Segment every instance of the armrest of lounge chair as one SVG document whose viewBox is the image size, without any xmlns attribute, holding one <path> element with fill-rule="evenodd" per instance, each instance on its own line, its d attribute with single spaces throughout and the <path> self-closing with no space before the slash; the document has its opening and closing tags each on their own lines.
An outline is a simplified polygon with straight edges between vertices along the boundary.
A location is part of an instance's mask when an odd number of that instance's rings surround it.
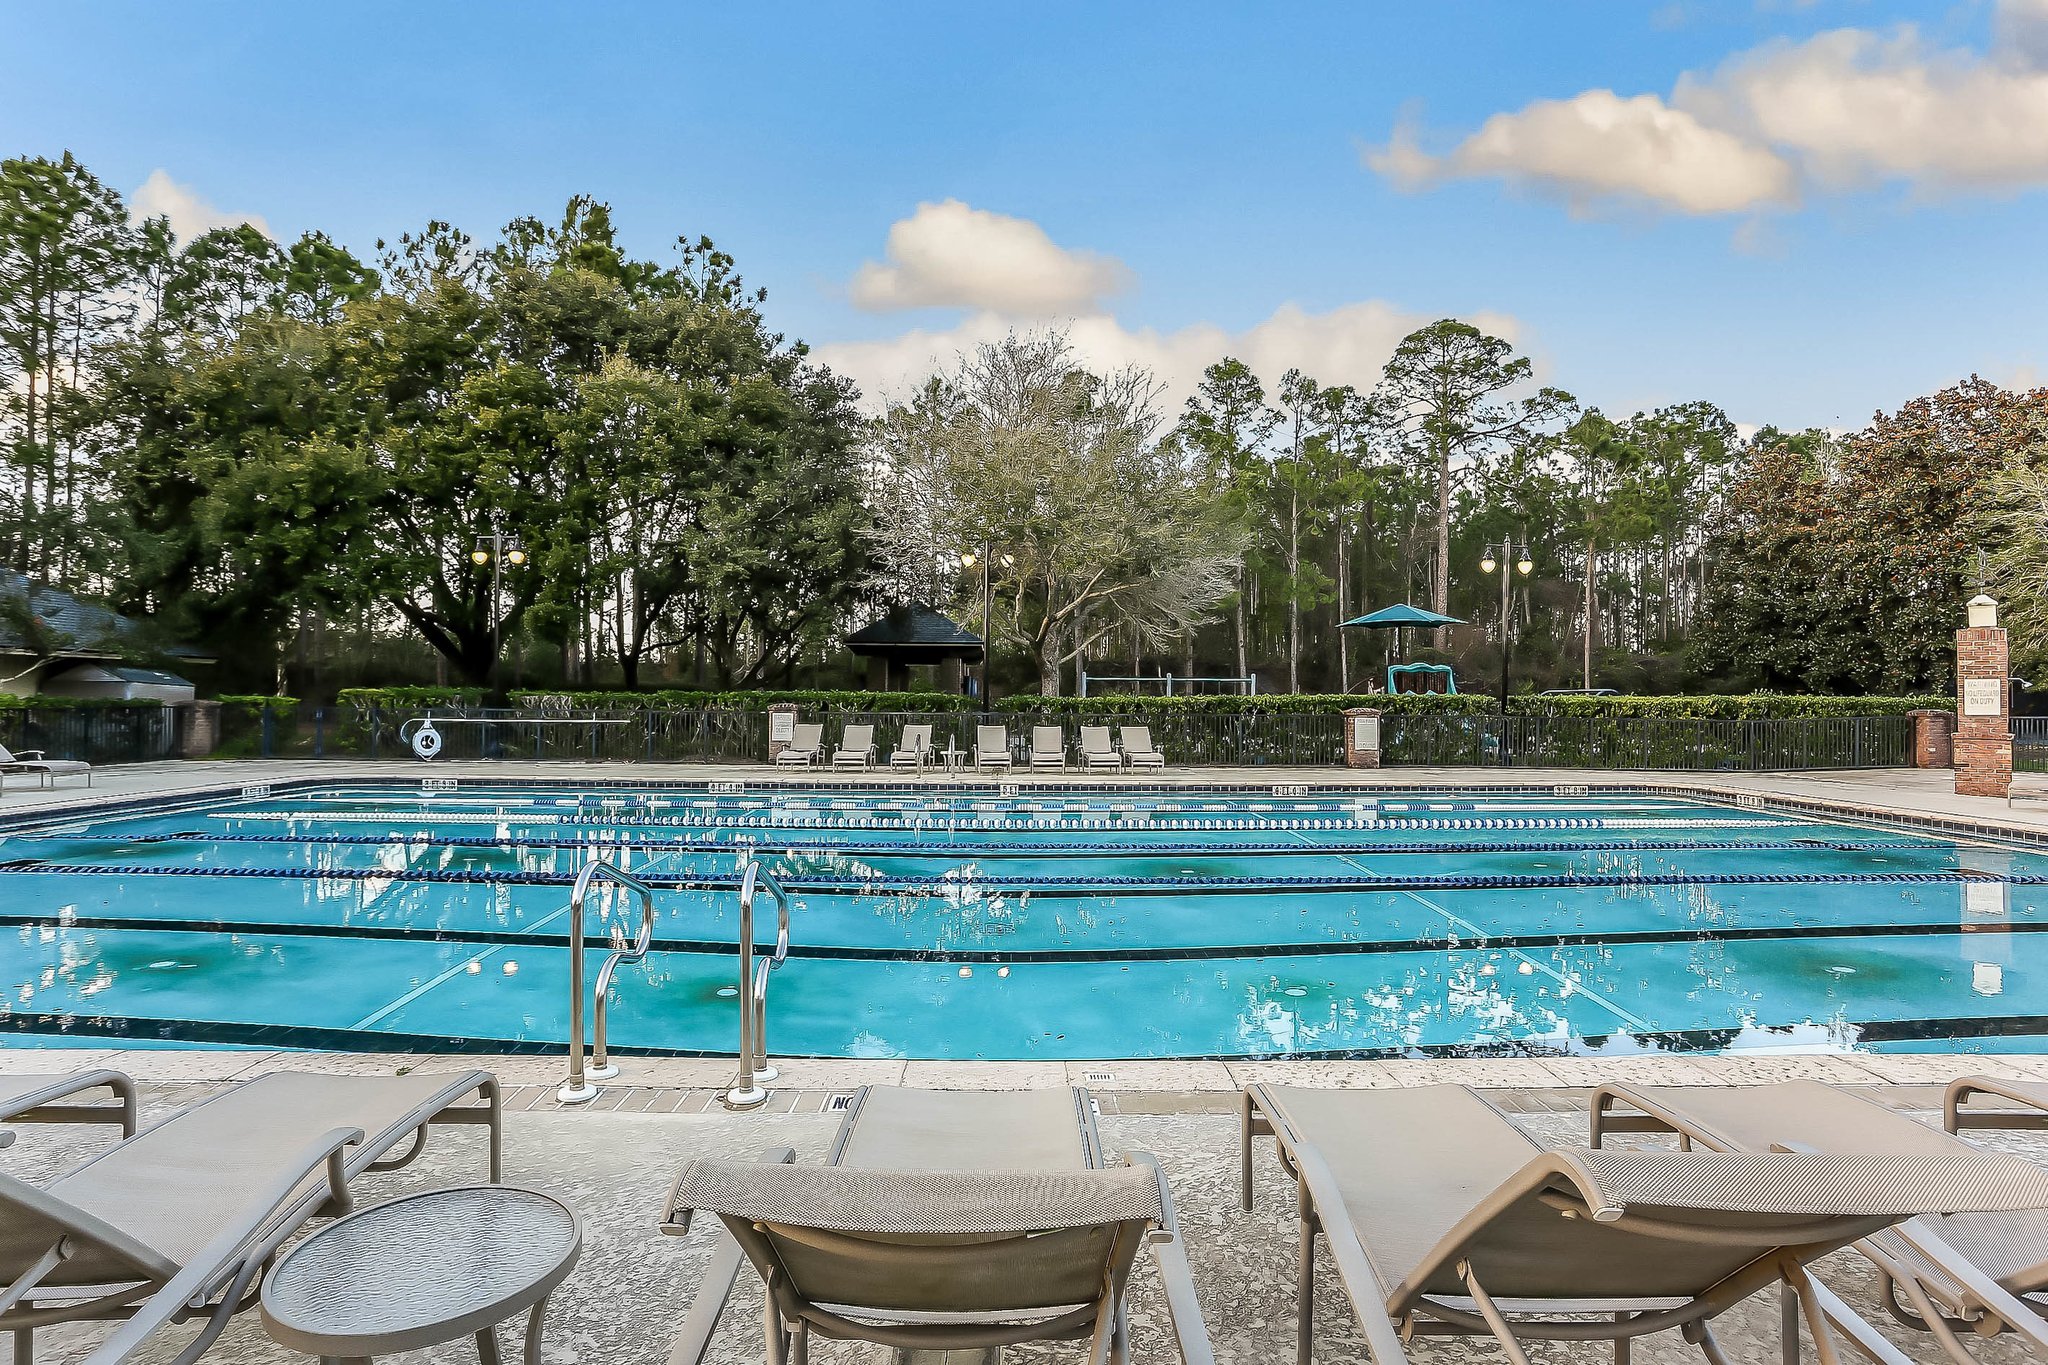
<svg viewBox="0 0 2048 1365">
<path fill-rule="evenodd" d="M 1676 1134 L 1688 1144 L 1696 1142 L 1711 1146 L 1715 1145 L 1708 1136 L 1696 1130 L 1686 1117 L 1626 1084 L 1610 1083 L 1596 1087 L 1590 1101 L 1590 1148 L 1601 1149 L 1608 1133 Z"/>
<path fill-rule="evenodd" d="M 1981 1076 L 1966 1076 L 1953 1081 L 1947 1089 L 1944 1101 L 1944 1129 L 1953 1134 L 1966 1128 L 2020 1130 L 2048 1130 L 2048 1082 L 2006 1079 Z M 1971 1110 L 1965 1107 L 1970 1099 L 1979 1095 L 1990 1096 L 2020 1106 L 2016 1109 L 2007 1108 Z"/>
<path fill-rule="evenodd" d="M 34 750 L 23 750 L 13 751 L 17 759 L 40 761 L 45 759 L 47 751 L 40 749 Z"/>
<path fill-rule="evenodd" d="M 86 1365 L 121 1365 L 153 1331 L 181 1315 L 227 1267 L 239 1266 L 200 1337 L 179 1353 L 178 1361 L 192 1360 L 215 1340 L 277 1249 L 304 1227 L 302 1222 L 288 1219 L 274 1227 L 278 1212 L 305 1179 L 326 1166 L 329 1203 L 345 1211 L 349 1206 L 343 1150 L 366 1137 L 361 1128 L 336 1128 L 307 1146 L 268 1187 L 253 1195 L 234 1219 L 86 1359 Z"/>
<path fill-rule="evenodd" d="M 0 1121 L 27 1123 L 73 1124 L 108 1124 L 120 1126 L 123 1136 L 133 1136 L 137 1127 L 137 1089 L 134 1081 L 124 1073 L 99 1067 L 59 1077 L 14 1077 L 0 1083 Z M 75 1103 L 84 1092 L 102 1087 L 108 1089 L 112 1103 Z"/>
<path fill-rule="evenodd" d="M 1214 1365 L 1214 1349 L 1200 1307 L 1170 1188 L 1158 1159 L 1146 1151 L 1127 1152 L 1129 1162 L 1151 1168 L 1157 1183 L 1162 1207 L 1161 1223 L 1148 1239 L 1161 1279 L 1170 1323 L 1184 1365 Z"/>
<path fill-rule="evenodd" d="M 721 1225 L 716 1229 L 717 1242 L 711 1257 L 699 1277 L 699 1288 L 672 1345 L 668 1365 L 699 1365 L 707 1353 L 719 1316 L 730 1297 L 744 1259 L 744 1252 L 730 1233 Z M 664 1199 L 660 1233 L 681 1237 L 690 1231 L 692 1209 L 676 1207 L 676 1198 L 682 1175 L 680 1170 Z M 766 1149 L 757 1159 L 775 1164 L 790 1164 L 796 1160 L 793 1148 Z"/>
</svg>

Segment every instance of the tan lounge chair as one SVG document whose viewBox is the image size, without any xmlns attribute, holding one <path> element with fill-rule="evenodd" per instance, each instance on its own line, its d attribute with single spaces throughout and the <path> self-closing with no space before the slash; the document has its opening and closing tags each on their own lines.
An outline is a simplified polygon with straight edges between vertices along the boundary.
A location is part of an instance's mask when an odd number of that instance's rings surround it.
<svg viewBox="0 0 2048 1365">
<path fill-rule="evenodd" d="M 1067 756 L 1063 732 L 1060 726 L 1034 726 L 1032 733 L 1028 765 L 1033 769 L 1046 768 L 1057 768 L 1064 771 L 1067 765 Z"/>
<path fill-rule="evenodd" d="M 814 766 L 822 760 L 824 725 L 817 723 L 799 723 L 794 726 L 790 743 L 777 755 L 776 762 L 777 767 Z"/>
<path fill-rule="evenodd" d="M 1166 761 L 1164 755 L 1155 749 L 1149 733 L 1149 725 L 1119 726 L 1121 744 L 1126 765 L 1131 768 L 1164 768 Z"/>
<path fill-rule="evenodd" d="M 106 1069 L 89 1069 L 62 1075 L 25 1074 L 0 1077 L 0 1122 L 51 1124 L 108 1124 L 120 1127 L 124 1137 L 133 1135 L 137 1127 L 137 1093 L 134 1081 L 122 1072 Z M 85 1093 L 103 1088 L 108 1092 L 104 1102 L 83 1103 Z M 11 1134 L 0 1138 L 0 1148 L 12 1142 Z"/>
<path fill-rule="evenodd" d="M 92 783 L 92 764 L 77 760 L 47 759 L 45 750 L 25 750 L 16 755 L 0 745 L 0 782 L 7 773 L 27 773 L 36 775 L 41 785 L 53 786 L 58 776 L 83 776 L 89 788 Z"/>
<path fill-rule="evenodd" d="M 978 725 L 975 747 L 975 764 L 977 768 L 993 768 L 1010 769 L 1013 762 L 1010 751 L 1007 728 L 1000 725 Z"/>
<path fill-rule="evenodd" d="M 890 768 L 908 767 L 921 771 L 926 767 L 932 756 L 932 736 L 933 726 L 929 724 L 909 724 L 904 726 L 899 744 L 889 755 Z"/>
<path fill-rule="evenodd" d="M 1109 728 L 1105 726 L 1082 726 L 1079 730 L 1081 754 L 1089 770 L 1104 769 L 1122 770 L 1124 764 L 1123 756 L 1113 745 Z"/>
<path fill-rule="evenodd" d="M 2048 1127 L 2048 1085 L 1964 1077 L 1949 1088 L 1944 1133 L 1870 1099 L 1821 1082 L 1799 1081 L 1757 1086 L 1699 1087 L 1601 1086 L 1593 1094 L 1592 1139 L 1596 1146 L 1616 1132 L 1676 1134 L 1684 1145 L 1718 1151 L 1766 1151 L 1779 1145 L 1837 1154 L 1869 1153 L 1967 1159 L 1981 1150 L 1952 1134 L 1959 1127 Z M 1962 1336 L 2012 1332 L 2031 1343 L 2037 1355 L 2048 1355 L 2048 1214 L 2033 1212 L 1961 1212 L 1920 1219 L 1874 1234 L 1856 1246 L 1877 1268 L 1888 1309 L 1904 1324 L 1931 1333 L 1951 1361 L 1973 1365 Z M 1978 1094 L 1994 1095 L 2026 1106 L 2020 1112 L 1974 1112 L 1964 1102 Z"/>
<path fill-rule="evenodd" d="M 1493 1336 L 1509 1361 L 1527 1365 L 1522 1340 L 1618 1342 L 1675 1327 L 1715 1365 L 1726 1363 L 1710 1328 L 1712 1318 L 1762 1290 L 1786 1284 L 1827 1365 L 1837 1356 L 1807 1263 L 1922 1212 L 2048 1208 L 2048 1172 L 2009 1156 L 1837 1156 L 1808 1152 L 1731 1153 L 1546 1150 L 1479 1095 L 1463 1087 L 1344 1091 L 1254 1085 L 1243 1097 L 1242 1180 L 1249 1209 L 1254 1137 L 1274 1135 L 1282 1165 L 1296 1180 L 1301 1220 L 1297 1349 L 1304 1365 L 1312 1354 L 1315 1233 L 1322 1232 L 1376 1365 L 1406 1361 L 1405 1343 L 1412 1335 Z M 1876 1360 L 1909 1365 L 1876 1331 L 1844 1309 L 1836 1323 Z"/>
<path fill-rule="evenodd" d="M 1171 1328 L 1186 1365 L 1208 1365 L 1213 1359 L 1165 1179 L 1152 1157 L 1134 1153 L 1129 1165 L 1105 1163 L 1088 1096 L 1083 1091 L 956 1092 L 869 1087 L 856 1094 L 824 1166 L 795 1166 L 787 1148 L 758 1162 L 694 1160 L 671 1189 L 663 1231 L 686 1233 L 692 1209 L 717 1214 L 726 1230 L 669 1358 L 669 1365 L 697 1365 L 704 1357 L 744 1255 L 766 1279 L 771 1316 L 766 1359 L 773 1365 L 805 1360 L 810 1336 L 877 1343 L 912 1351 L 982 1350 L 1029 1341 L 1086 1339 L 1091 1363 L 1127 1359 L 1126 1286 L 1139 1251 L 1148 1246 L 1164 1283 Z"/>
<path fill-rule="evenodd" d="M 874 741 L 874 727 L 870 724 L 848 724 L 843 727 L 841 742 L 831 758 L 834 768 L 845 767 L 873 768 L 876 759 L 877 747 Z"/>
<path fill-rule="evenodd" d="M 394 1169 L 419 1156 L 431 1125 L 487 1125 L 489 1179 L 500 1179 L 499 1085 L 487 1071 L 386 1077 L 277 1072 L 214 1095 L 111 1147 L 43 1186 L 0 1174 L 0 1331 L 14 1332 L 17 1365 L 32 1360 L 32 1332 L 61 1321 L 126 1319 L 89 1358 L 97 1365 L 123 1360 L 156 1328 L 173 1321 L 204 1320 L 201 1332 L 172 1358 L 173 1365 L 189 1365 L 217 1338 L 235 1312 L 253 1302 L 255 1283 L 276 1250 L 313 1218 L 347 1210 L 349 1181 L 364 1172 Z"/>
</svg>

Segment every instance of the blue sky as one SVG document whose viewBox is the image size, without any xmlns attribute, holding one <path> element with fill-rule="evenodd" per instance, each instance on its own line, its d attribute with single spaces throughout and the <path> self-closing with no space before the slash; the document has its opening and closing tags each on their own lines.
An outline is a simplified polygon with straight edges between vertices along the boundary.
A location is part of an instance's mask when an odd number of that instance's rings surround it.
<svg viewBox="0 0 2048 1365">
<path fill-rule="evenodd" d="M 116 3 L 9 7 L 0 152 L 78 155 L 108 182 L 192 226 L 249 215 L 281 238 L 319 227 L 357 249 L 439 217 L 484 237 L 515 213 L 552 214 L 575 191 L 605 198 L 633 248 L 658 255 L 676 235 L 712 235 L 770 295 L 771 320 L 880 393 L 901 385 L 934 358 L 1010 326 L 1065 325 L 1094 360 L 1153 364 L 1177 388 L 1224 351 L 1241 351 L 1269 376 L 1294 363 L 1327 382 L 1365 382 L 1406 326 L 1450 313 L 1496 324 L 1536 355 L 1547 379 L 1613 411 L 1707 397 L 1745 423 L 1848 425 L 1973 372 L 2020 384 L 2044 367 L 2042 187 L 2048 184 L 2048 0 L 1902 5 L 1863 0 L 1409 5 L 684 6 L 586 2 L 519 5 Z"/>
</svg>

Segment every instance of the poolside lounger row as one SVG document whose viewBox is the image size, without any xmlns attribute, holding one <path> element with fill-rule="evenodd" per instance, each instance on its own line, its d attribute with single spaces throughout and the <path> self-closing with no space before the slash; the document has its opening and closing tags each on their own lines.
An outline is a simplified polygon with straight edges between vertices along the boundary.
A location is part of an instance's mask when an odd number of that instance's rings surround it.
<svg viewBox="0 0 2048 1365">
<path fill-rule="evenodd" d="M 873 724 L 851 723 L 843 726 L 838 746 L 827 752 L 822 724 L 804 723 L 794 726 L 791 740 L 776 756 L 776 766 L 807 768 L 829 763 L 834 768 L 872 769 L 880 762 Z M 1154 745 L 1147 725 L 1121 726 L 1114 744 L 1107 726 L 1080 726 L 1077 758 L 1086 770 L 1162 769 L 1167 761 Z M 908 724 L 903 729 L 898 746 L 888 755 L 888 767 L 921 770 L 938 762 L 930 724 Z M 1001 725 L 978 725 L 971 759 L 976 770 L 1011 770 L 1014 766 L 1009 729 Z M 1031 769 L 1069 768 L 1071 760 L 1063 729 L 1058 726 L 1035 726 L 1026 758 Z"/>
<path fill-rule="evenodd" d="M 92 782 L 92 765 L 83 761 L 63 759 L 48 759 L 44 750 L 25 750 L 17 754 L 0 745 L 0 789 L 4 789 L 6 777 L 10 774 L 26 774 L 36 776 L 40 785 L 54 786 L 56 779 L 61 776 L 82 776 L 89 787 Z"/>
</svg>

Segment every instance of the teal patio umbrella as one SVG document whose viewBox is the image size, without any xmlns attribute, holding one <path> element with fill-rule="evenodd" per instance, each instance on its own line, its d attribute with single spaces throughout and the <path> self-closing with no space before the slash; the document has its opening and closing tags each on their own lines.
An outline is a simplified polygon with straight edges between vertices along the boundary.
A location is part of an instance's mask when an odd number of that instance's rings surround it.
<svg viewBox="0 0 2048 1365">
<path fill-rule="evenodd" d="M 1396 604 L 1340 623 L 1343 628 L 1388 629 L 1396 631 L 1393 653 L 1401 652 L 1403 642 L 1399 632 L 1409 627 L 1432 628 L 1464 622 L 1460 619 L 1408 604 Z"/>
</svg>

